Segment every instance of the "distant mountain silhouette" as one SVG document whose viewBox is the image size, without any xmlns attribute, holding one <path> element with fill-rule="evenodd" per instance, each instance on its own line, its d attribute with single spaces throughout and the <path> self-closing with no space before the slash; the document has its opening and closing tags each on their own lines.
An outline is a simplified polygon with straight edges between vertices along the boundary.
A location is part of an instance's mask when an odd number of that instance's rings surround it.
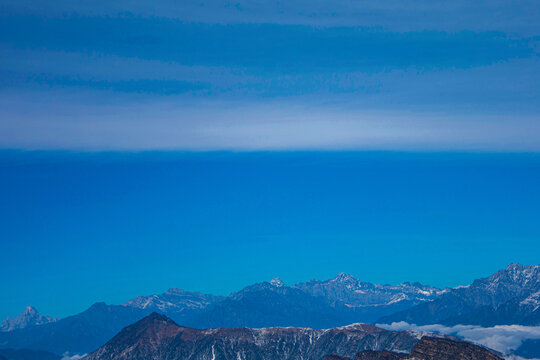
<svg viewBox="0 0 540 360">
<path fill-rule="evenodd" d="M 172 288 L 160 295 L 140 296 L 135 298 L 121 305 L 136 308 L 146 311 L 162 313 L 172 318 L 176 321 L 182 323 L 202 312 L 212 305 L 224 299 L 223 297 L 205 294 L 197 292 L 190 292 L 175 288 Z"/>
<path fill-rule="evenodd" d="M 337 307 L 331 306 L 325 298 L 313 296 L 299 288 L 285 286 L 284 284 L 276 285 L 275 281 L 260 283 L 247 287 L 240 291 L 232 294 L 210 308 L 205 312 L 185 324 L 199 328 L 226 327 L 250 327 L 291 326 L 321 328 L 325 328 L 352 323 L 346 317 L 351 311 L 341 304 Z"/>
<path fill-rule="evenodd" d="M 57 321 L 59 319 L 55 318 L 41 315 L 34 307 L 28 306 L 20 315 L 14 318 L 8 318 L 3 321 L 0 325 L 0 331 L 10 331 L 48 323 Z"/>
<path fill-rule="evenodd" d="M 525 266 L 520 264 L 511 264 L 506 269 L 501 270 L 489 277 L 473 281 L 471 285 L 448 290 L 433 301 L 420 304 L 392 315 L 381 318 L 377 323 L 389 323 L 403 321 L 420 325 L 437 323 L 446 325 L 467 324 L 487 326 L 506 324 L 540 325 L 540 265 Z"/>
<path fill-rule="evenodd" d="M 115 305 L 107 305 L 103 303 L 96 303 L 87 310 L 79 314 L 65 318 L 55 322 L 13 331 L 0 333 L 0 348 L 43 350 L 52 352 L 61 355 L 66 352 L 73 353 L 87 353 L 94 350 L 106 342 L 125 326 L 137 321 L 149 313 L 145 311 L 130 307 Z"/>
</svg>

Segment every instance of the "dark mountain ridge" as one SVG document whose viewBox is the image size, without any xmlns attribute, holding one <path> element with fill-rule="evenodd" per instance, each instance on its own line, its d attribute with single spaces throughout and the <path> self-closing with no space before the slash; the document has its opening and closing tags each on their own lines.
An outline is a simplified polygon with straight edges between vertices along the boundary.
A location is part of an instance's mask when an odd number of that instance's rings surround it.
<svg viewBox="0 0 540 360">
<path fill-rule="evenodd" d="M 353 360 L 502 360 L 499 356 L 484 348 L 469 343 L 442 338 L 426 336 L 423 336 L 414 346 L 412 350 L 409 354 L 389 351 L 385 350 L 380 351 L 370 350 L 365 350 L 357 354 Z M 351 360 L 353 359 L 346 357 L 332 354 L 323 358 L 323 360 Z"/>
<path fill-rule="evenodd" d="M 390 360 L 404 359 L 417 360 L 501 360 L 498 356 L 483 348 L 467 343 L 443 338 L 425 337 L 419 338 L 416 333 L 387 331 L 371 325 L 363 324 L 325 330 L 319 330 L 303 328 L 275 328 L 253 329 L 244 328 L 199 330 L 180 326 L 164 316 L 156 313 L 126 328 L 102 347 L 84 359 L 89 360 L 201 360 L 205 359 L 236 360 L 291 360 L 295 359 L 314 360 L 342 360 L 346 359 L 367 360 L 373 359 Z"/>
<path fill-rule="evenodd" d="M 226 328 L 201 330 L 179 326 L 165 316 L 154 313 L 133 325 L 127 327 L 102 347 L 88 356 L 85 360 L 143 360 L 158 359 L 181 360 L 226 359 L 307 359 L 320 359 L 329 353 L 337 353 L 353 357 L 357 352 L 367 349 L 379 350 L 388 349 L 399 351 L 410 351 L 418 339 L 413 332 L 399 332 L 389 331 L 366 324 L 360 324 L 339 328 L 323 330 L 289 327 L 253 329 L 247 328 Z"/>
<path fill-rule="evenodd" d="M 498 356 L 484 348 L 465 342 L 436 337 L 424 336 L 419 342 L 415 344 L 410 354 L 406 354 L 386 351 L 364 351 L 356 355 L 355 360 L 503 360 Z"/>
</svg>

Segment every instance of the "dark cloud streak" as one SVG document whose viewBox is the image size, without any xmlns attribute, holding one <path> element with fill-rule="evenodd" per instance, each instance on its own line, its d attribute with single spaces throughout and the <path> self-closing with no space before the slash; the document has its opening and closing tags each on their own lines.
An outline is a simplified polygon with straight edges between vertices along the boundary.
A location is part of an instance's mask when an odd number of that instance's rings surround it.
<svg viewBox="0 0 540 360">
<path fill-rule="evenodd" d="M 537 18 L 540 8 L 539 2 L 532 0 L 524 0 L 517 2 L 505 0 L 479 0 L 475 1 L 457 0 L 451 2 L 438 0 L 389 0 L 381 1 L 359 0 L 314 1 L 302 0 L 276 1 L 239 0 L 233 1 L 201 0 L 160 0 L 151 2 L 140 0 L 97 1 L 77 0 L 58 0 L 53 2 L 45 0 L 4 0 L 0 12 L 12 14 L 36 14 L 40 16 L 64 16 L 68 15 L 109 16 L 127 15 L 147 17 L 166 17 L 191 22 L 216 23 L 255 23 L 298 24 L 322 26 L 357 26 L 380 27 L 395 31 L 411 31 L 426 30 L 459 31 L 463 30 L 482 31 L 498 31 L 526 35 L 537 35 L 540 27 Z"/>
<path fill-rule="evenodd" d="M 423 69 L 436 69 L 449 67 L 466 68 L 517 58 L 532 57 L 535 53 L 535 39 L 512 39 L 501 33 L 481 33 L 467 32 L 451 33 L 427 31 L 403 33 L 392 33 L 356 27 L 319 28 L 307 26 L 290 26 L 263 24 L 217 25 L 191 24 L 169 19 L 71 17 L 67 19 L 11 16 L 3 18 L 0 27 L 0 41 L 16 48 L 45 49 L 60 51 L 81 52 L 177 62 L 186 65 L 220 66 L 244 68 L 267 73 L 339 72 L 360 70 L 367 71 L 413 67 Z"/>
</svg>

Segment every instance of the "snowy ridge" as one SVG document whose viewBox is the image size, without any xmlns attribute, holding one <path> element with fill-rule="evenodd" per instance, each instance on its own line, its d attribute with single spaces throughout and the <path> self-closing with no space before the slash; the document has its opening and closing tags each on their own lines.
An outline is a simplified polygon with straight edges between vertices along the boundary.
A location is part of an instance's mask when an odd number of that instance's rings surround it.
<svg viewBox="0 0 540 360">
<path fill-rule="evenodd" d="M 139 296 L 122 304 L 124 306 L 163 313 L 180 313 L 192 310 L 203 310 L 220 299 L 220 297 L 204 294 L 197 292 L 190 292 L 175 288 L 171 288 L 164 293 L 159 295 Z"/>
<path fill-rule="evenodd" d="M 418 283 L 404 283 L 396 285 L 390 285 L 374 284 L 362 281 L 349 274 L 341 273 L 333 279 L 325 280 L 313 280 L 295 285 L 295 287 L 299 288 L 315 296 L 322 296 L 334 301 L 343 303 L 349 307 L 380 306 L 390 305 L 408 301 L 414 303 L 431 301 L 444 292 L 444 290 Z"/>
</svg>

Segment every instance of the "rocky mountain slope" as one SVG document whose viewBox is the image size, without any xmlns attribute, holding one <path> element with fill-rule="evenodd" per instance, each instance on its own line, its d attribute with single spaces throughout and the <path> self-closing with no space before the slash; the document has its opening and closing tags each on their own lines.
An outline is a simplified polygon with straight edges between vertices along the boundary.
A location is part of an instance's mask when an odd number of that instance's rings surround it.
<svg viewBox="0 0 540 360">
<path fill-rule="evenodd" d="M 355 360 L 398 360 L 402 359 L 409 354 L 398 353 L 389 351 L 378 351 L 366 350 L 356 355 Z M 344 360 L 350 360 L 349 358 Z"/>
<path fill-rule="evenodd" d="M 539 295 L 540 287 L 540 265 L 525 266 L 520 264 L 511 264 L 506 269 L 498 271 L 490 277 L 477 280 L 468 286 L 448 290 L 433 301 L 417 305 L 408 309 L 380 319 L 378 323 L 389 323 L 403 321 L 420 325 L 437 323 L 446 325 L 465 324 L 488 326 L 500 324 L 540 325 L 540 299 Z"/>
<path fill-rule="evenodd" d="M 455 341 L 448 339 L 424 336 L 419 342 L 415 344 L 410 354 L 387 351 L 386 350 L 380 351 L 366 350 L 359 353 L 354 357 L 354 360 L 503 360 L 493 353 L 486 349 L 466 342 Z M 324 360 L 352 360 L 349 358 L 332 355 L 324 358 Z"/>
<path fill-rule="evenodd" d="M 375 350 L 387 349 L 402 352 L 409 352 L 418 340 L 413 332 L 396 332 L 384 330 L 370 325 L 361 324 L 326 330 L 319 330 L 296 327 L 252 329 L 247 328 L 215 329 L 199 330 L 180 326 L 164 316 L 154 313 L 133 325 L 126 328 L 102 347 L 88 356 L 85 360 L 150 360 L 163 359 L 172 360 L 239 359 L 249 360 L 254 359 L 281 360 L 292 359 L 319 360 L 331 352 L 345 356 L 353 356 L 360 351 L 368 349 Z"/>
<path fill-rule="evenodd" d="M 14 318 L 8 318 L 4 320 L 0 326 L 0 331 L 5 332 L 19 329 L 23 329 L 29 327 L 48 323 L 57 321 L 59 318 L 55 318 L 41 315 L 34 307 L 28 306 L 20 315 Z"/>
<path fill-rule="evenodd" d="M 442 360 L 501 360 L 501 358 L 484 348 L 465 342 L 459 342 L 442 338 L 427 337 L 425 336 L 414 346 L 412 352 L 404 359 L 417 360 L 429 360 L 433 359 Z"/>
</svg>

